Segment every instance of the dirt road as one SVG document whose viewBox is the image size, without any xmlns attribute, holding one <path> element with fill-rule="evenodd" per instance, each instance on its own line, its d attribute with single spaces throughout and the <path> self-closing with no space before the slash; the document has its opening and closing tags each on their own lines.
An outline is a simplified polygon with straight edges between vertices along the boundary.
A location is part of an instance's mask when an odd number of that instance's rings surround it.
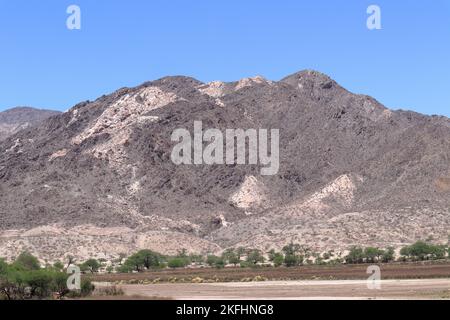
<svg viewBox="0 0 450 320">
<path fill-rule="evenodd" d="M 173 284 L 129 285 L 120 285 L 127 295 L 136 295 L 148 297 L 161 297 L 184 300 L 206 300 L 211 299 L 236 300 L 257 299 L 317 299 L 450 299 L 450 279 L 418 279 L 416 280 L 381 280 L 381 290 L 368 290 L 366 281 L 362 280 L 309 281 L 274 281 L 243 283 L 215 283 L 193 284 L 189 283 Z"/>
</svg>

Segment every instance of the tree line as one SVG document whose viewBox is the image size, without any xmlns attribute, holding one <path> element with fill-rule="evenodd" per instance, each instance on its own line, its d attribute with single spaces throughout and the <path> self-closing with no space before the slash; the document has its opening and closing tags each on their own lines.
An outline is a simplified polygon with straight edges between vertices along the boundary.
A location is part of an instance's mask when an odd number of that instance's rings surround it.
<svg viewBox="0 0 450 320">
<path fill-rule="evenodd" d="M 81 278 L 81 289 L 76 291 L 71 291 L 68 289 L 67 282 L 69 275 L 63 270 L 63 266 L 59 264 L 55 266 L 41 266 L 39 260 L 28 252 L 22 252 L 12 263 L 8 264 L 4 259 L 0 259 L 0 300 L 23 300 L 61 298 L 66 297 L 77 298 L 90 295 L 95 288 L 90 281 L 86 279 Z"/>
<path fill-rule="evenodd" d="M 423 241 L 419 241 L 411 245 L 403 247 L 398 258 L 393 247 L 383 249 L 375 247 L 352 247 L 345 256 L 332 250 L 322 253 L 317 253 L 304 246 L 295 243 L 291 243 L 283 247 L 280 251 L 272 250 L 265 252 L 257 249 L 235 248 L 226 249 L 220 256 L 211 254 L 205 255 L 190 254 L 184 249 L 174 256 L 164 255 L 151 250 L 140 250 L 127 258 L 123 257 L 119 259 L 119 263 L 115 268 L 111 266 L 104 268 L 109 273 L 114 272 L 123 273 L 138 272 L 168 268 L 174 269 L 192 266 L 207 266 L 220 269 L 229 266 L 248 268 L 265 266 L 282 267 L 291 267 L 307 265 L 326 265 L 349 264 L 380 263 L 388 263 L 398 261 L 416 261 L 449 259 L 449 247 L 442 245 L 436 245 Z M 94 259 L 90 259 L 80 265 L 81 271 L 95 273 L 102 267 L 102 263 Z"/>
</svg>

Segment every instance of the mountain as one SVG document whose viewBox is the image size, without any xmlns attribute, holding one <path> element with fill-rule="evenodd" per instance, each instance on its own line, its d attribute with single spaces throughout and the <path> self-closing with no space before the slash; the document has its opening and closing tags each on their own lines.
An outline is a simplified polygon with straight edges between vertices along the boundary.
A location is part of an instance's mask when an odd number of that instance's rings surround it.
<svg viewBox="0 0 450 320">
<path fill-rule="evenodd" d="M 216 82 L 204 83 L 188 77 L 167 77 L 132 88 L 124 88 L 91 102 L 80 103 L 65 113 L 49 118 L 37 126 L 24 129 L 0 143 L 0 256 L 12 257 L 25 249 L 45 259 L 57 259 L 69 254 L 80 258 L 95 257 L 108 259 L 143 248 L 170 254 L 184 247 L 193 253 L 219 252 L 225 248 L 242 246 L 262 249 L 279 248 L 291 241 L 299 242 L 315 250 L 344 250 L 353 245 L 392 246 L 397 247 L 430 237 L 441 242 L 447 242 L 450 228 L 450 119 L 443 117 L 427 116 L 407 111 L 391 111 L 371 97 L 351 93 L 327 76 L 308 69 L 276 82 L 257 77 L 230 83 Z M 171 135 L 177 128 L 187 128 L 191 133 L 195 121 L 203 121 L 203 128 L 234 129 L 280 129 L 280 168 L 275 176 L 260 175 L 261 165 L 175 165 L 171 160 L 172 149 L 176 143 L 171 141 Z"/>
<path fill-rule="evenodd" d="M 0 141 L 5 139 L 9 136 L 12 135 L 25 128 L 38 124 L 44 120 L 52 116 L 59 114 L 60 112 L 48 110 L 44 110 L 36 109 L 28 107 L 17 107 L 1 112 L 0 113 Z"/>
</svg>

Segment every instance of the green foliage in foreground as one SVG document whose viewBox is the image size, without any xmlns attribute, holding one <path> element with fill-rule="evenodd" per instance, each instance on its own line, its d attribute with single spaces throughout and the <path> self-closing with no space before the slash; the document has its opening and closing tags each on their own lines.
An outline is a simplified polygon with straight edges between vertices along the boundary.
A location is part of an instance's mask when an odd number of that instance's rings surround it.
<svg viewBox="0 0 450 320">
<path fill-rule="evenodd" d="M 38 259 L 28 253 L 22 253 L 12 264 L 8 264 L 4 260 L 0 259 L 0 300 L 17 300 L 40 299 L 50 299 L 56 296 L 60 298 L 65 296 L 78 297 L 89 295 L 94 289 L 93 285 L 87 280 L 83 279 L 81 285 L 81 290 L 70 292 L 67 287 L 67 280 L 69 275 L 63 272 L 56 267 L 41 268 Z"/>
</svg>

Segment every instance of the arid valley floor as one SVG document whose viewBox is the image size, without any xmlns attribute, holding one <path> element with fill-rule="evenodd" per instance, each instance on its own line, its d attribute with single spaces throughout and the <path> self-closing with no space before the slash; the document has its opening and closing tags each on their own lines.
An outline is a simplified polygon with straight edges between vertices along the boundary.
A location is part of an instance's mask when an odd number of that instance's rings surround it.
<svg viewBox="0 0 450 320">
<path fill-rule="evenodd" d="M 262 268 L 257 270 L 245 269 L 225 269 L 219 270 L 213 269 L 171 270 L 134 274 L 96 275 L 92 277 L 96 284 L 97 288 L 114 285 L 123 290 L 125 296 L 117 297 L 119 299 L 164 299 L 187 300 L 250 300 L 279 299 L 287 300 L 324 299 L 450 299 L 450 264 L 446 263 L 430 264 L 426 263 L 414 264 L 410 263 L 402 264 L 391 264 L 381 265 L 382 278 L 381 283 L 381 289 L 367 289 L 367 265 L 339 266 L 316 266 L 292 268 Z M 259 278 L 265 281 L 255 281 L 255 276 Z"/>
</svg>

